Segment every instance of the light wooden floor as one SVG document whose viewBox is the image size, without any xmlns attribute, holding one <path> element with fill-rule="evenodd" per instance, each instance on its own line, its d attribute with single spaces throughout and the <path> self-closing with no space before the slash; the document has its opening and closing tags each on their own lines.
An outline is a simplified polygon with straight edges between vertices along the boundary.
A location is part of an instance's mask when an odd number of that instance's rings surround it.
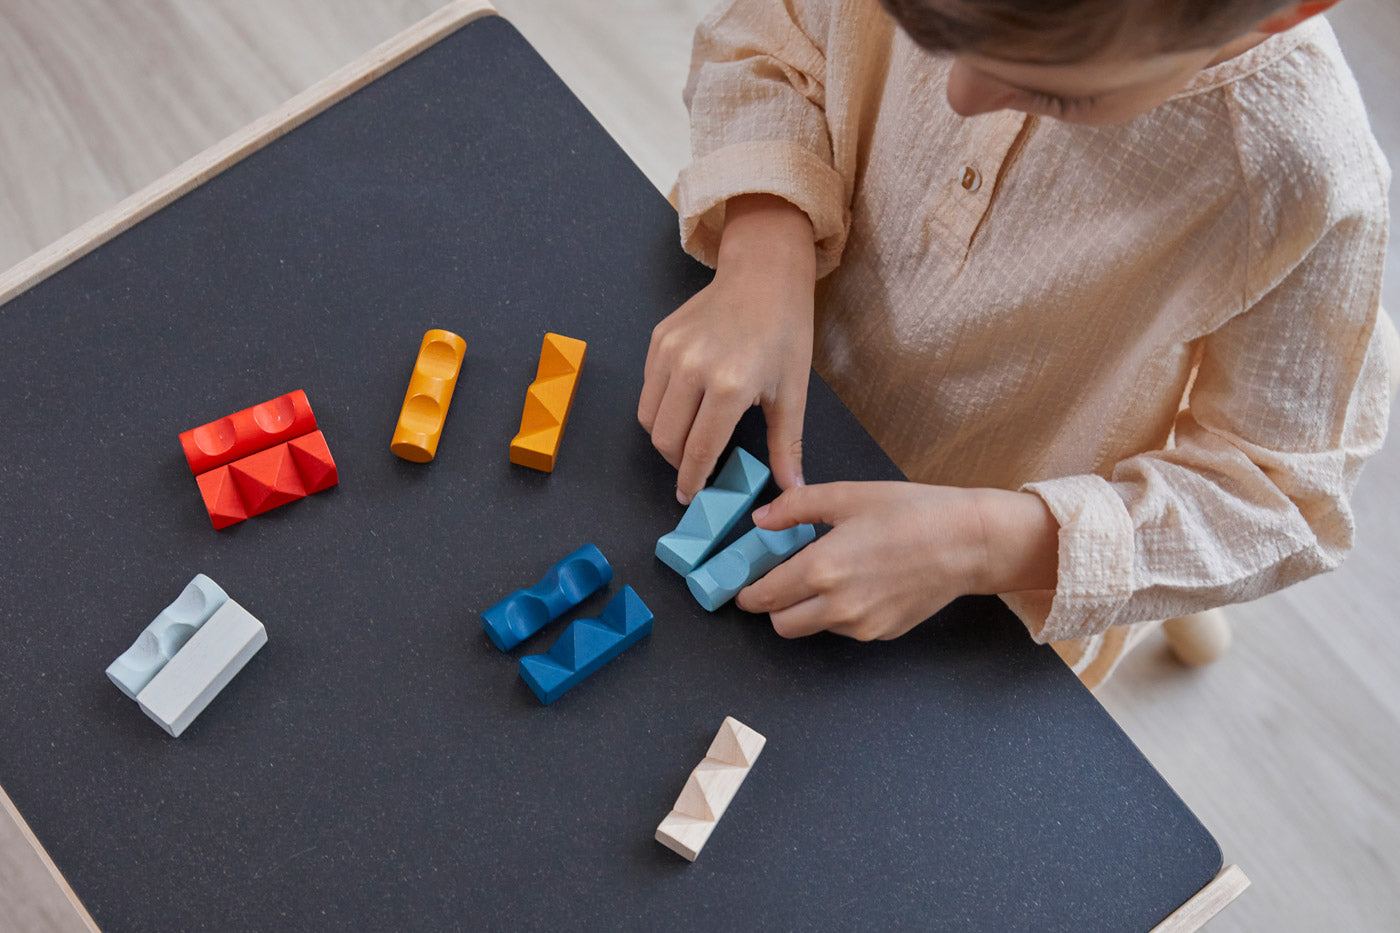
<svg viewBox="0 0 1400 933">
<path fill-rule="evenodd" d="M 1212 930 L 1400 930 L 1400 619 L 1400 441 L 1371 463 L 1358 491 L 1358 551 L 1341 571 L 1237 610 L 1237 648 L 1224 662 L 1203 672 L 1186 672 L 1163 658 L 1161 642 L 1147 644 L 1100 693 L 1101 699 L 1253 880 L 1254 886 L 1212 926 Z M 14 263 L 440 5 L 433 0 L 7 0 L 0 7 L 0 269 Z M 498 0 L 497 6 L 521 29 L 661 189 L 668 188 L 688 153 L 685 116 L 679 99 L 693 26 L 711 0 Z M 1400 166 L 1400 108 L 1391 90 L 1400 84 L 1400 7 L 1392 0 L 1346 0 L 1332 17 L 1372 108 L 1378 136 Z M 17 868 L 20 843 L 0 836 L 0 926 L 40 930 L 48 907 L 35 902 Z M 1392 243 L 1387 305 L 1400 308 L 1400 241 Z"/>
</svg>

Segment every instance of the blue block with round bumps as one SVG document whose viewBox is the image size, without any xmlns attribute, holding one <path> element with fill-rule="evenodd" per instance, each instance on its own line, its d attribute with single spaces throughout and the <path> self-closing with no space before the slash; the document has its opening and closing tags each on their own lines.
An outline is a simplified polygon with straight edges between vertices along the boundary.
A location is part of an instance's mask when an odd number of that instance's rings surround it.
<svg viewBox="0 0 1400 933">
<path fill-rule="evenodd" d="M 613 570 L 601 551 L 593 544 L 585 544 L 549 568 L 540 582 L 531 587 L 510 594 L 482 613 L 483 626 L 494 644 L 503 651 L 510 650 L 611 581 L 613 577 Z"/>
<path fill-rule="evenodd" d="M 815 527 L 809 524 L 801 524 L 788 529 L 774 532 L 755 527 L 686 577 L 687 585 L 702 607 L 712 612 L 733 598 L 738 592 L 770 571 L 815 539 Z"/>
<path fill-rule="evenodd" d="M 624 587 L 605 607 L 599 618 L 574 620 L 547 653 L 523 656 L 519 663 L 520 675 L 544 704 L 548 705 L 651 631 L 653 614 L 630 585 Z"/>
<path fill-rule="evenodd" d="M 687 574 L 702 562 L 745 512 L 749 510 L 771 476 L 769 468 L 741 448 L 735 447 L 713 484 L 698 493 L 687 509 L 676 529 L 660 538 L 656 546 L 655 555 L 678 573 Z"/>
</svg>

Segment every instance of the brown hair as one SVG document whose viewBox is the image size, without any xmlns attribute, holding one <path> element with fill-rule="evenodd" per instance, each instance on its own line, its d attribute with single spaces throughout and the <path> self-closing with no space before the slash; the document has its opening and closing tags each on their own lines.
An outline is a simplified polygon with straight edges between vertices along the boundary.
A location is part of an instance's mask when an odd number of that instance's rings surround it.
<svg viewBox="0 0 1400 933">
<path fill-rule="evenodd" d="M 1045 64 L 1075 64 L 1112 47 L 1127 52 L 1167 53 L 1222 45 L 1296 0 L 881 0 L 890 14 L 919 45 L 933 52 L 974 52 L 1000 58 Z"/>
</svg>

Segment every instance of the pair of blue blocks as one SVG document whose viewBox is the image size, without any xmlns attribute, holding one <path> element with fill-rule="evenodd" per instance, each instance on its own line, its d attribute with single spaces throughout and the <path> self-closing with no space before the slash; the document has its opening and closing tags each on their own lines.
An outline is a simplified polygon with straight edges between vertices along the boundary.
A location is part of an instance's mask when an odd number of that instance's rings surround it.
<svg viewBox="0 0 1400 933">
<path fill-rule="evenodd" d="M 624 586 L 609 602 L 597 619 L 575 619 L 546 653 L 523 656 L 519 662 L 519 674 L 546 706 L 646 635 L 652 630 L 653 614 L 631 586 Z M 598 547 L 587 543 L 549 568 L 540 582 L 506 597 L 482 613 L 484 630 L 501 651 L 509 651 L 609 583 L 613 577 L 613 570 Z"/>
<path fill-rule="evenodd" d="M 777 532 L 755 527 L 706 562 L 705 558 L 752 506 L 772 474 L 768 467 L 744 450 L 736 446 L 712 485 L 701 491 L 690 504 L 675 531 L 658 539 L 655 556 L 686 578 L 688 588 L 703 608 L 712 612 L 736 596 L 740 590 L 759 579 L 815 539 L 815 527 L 805 523 Z"/>
</svg>

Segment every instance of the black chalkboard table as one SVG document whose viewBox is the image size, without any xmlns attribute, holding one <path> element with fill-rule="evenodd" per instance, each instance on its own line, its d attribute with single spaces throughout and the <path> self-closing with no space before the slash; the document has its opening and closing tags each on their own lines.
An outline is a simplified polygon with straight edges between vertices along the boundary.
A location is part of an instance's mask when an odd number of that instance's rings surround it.
<svg viewBox="0 0 1400 933">
<path fill-rule="evenodd" d="M 95 921 L 105 929 L 849 928 L 1126 930 L 1151 928 L 1209 885 L 1223 866 L 1216 842 L 1065 667 L 994 599 L 963 599 L 898 642 L 865 645 L 826 635 L 789 643 L 732 606 L 707 615 L 652 549 L 680 517 L 670 472 L 634 419 L 650 326 L 701 286 L 708 273 L 678 251 L 674 212 L 509 24 L 460 3 L 347 74 L 0 280 L 4 445 L 0 458 L 5 584 L 0 590 L 0 780 Z M 509 655 L 488 643 L 478 613 L 586 541 L 611 559 L 616 582 L 577 613 L 591 616 L 625 583 L 656 613 L 653 633 L 548 708 L 517 677 L 516 657 L 551 644 L 561 623 Z M 166 737 L 102 672 L 195 572 L 206 572 L 265 624 L 270 642 L 179 740 Z M 341 471 L 339 486 L 216 533 L 175 441 L 178 432 L 297 388 L 305 389 Z M 699 859 L 689 864 L 651 838 L 727 714 L 765 734 L 767 747 Z M 590 348 L 554 473 L 512 467 L 506 455 L 547 329 L 587 340 Z M 387 450 L 421 334 L 432 326 L 462 333 L 469 347 L 436 460 L 424 466 L 399 460 Z M 814 379 L 808 411 L 806 475 L 814 481 L 900 475 L 826 387 Z M 734 439 L 762 455 L 762 425 L 748 417 Z"/>
</svg>

